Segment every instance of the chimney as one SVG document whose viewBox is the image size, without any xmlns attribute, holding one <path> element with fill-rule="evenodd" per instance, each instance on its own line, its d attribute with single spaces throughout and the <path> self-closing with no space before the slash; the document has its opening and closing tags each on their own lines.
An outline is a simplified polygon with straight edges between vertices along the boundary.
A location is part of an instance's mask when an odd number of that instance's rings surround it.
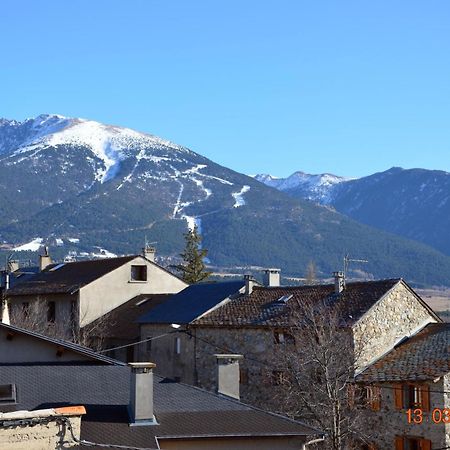
<svg viewBox="0 0 450 450">
<path fill-rule="evenodd" d="M 44 249 L 44 254 L 42 255 L 40 255 L 39 267 L 41 272 L 48 266 L 53 263 L 52 262 L 51 258 L 49 255 L 49 251 L 47 246 L 45 246 Z"/>
<path fill-rule="evenodd" d="M 245 288 L 244 294 L 246 295 L 250 295 L 252 292 L 256 281 L 255 280 L 253 276 L 249 274 L 246 274 L 245 276 L 244 274 Z"/>
<path fill-rule="evenodd" d="M 279 287 L 280 285 L 280 275 L 281 269 L 271 268 L 269 269 L 265 269 L 264 271 L 263 282 L 264 286 L 269 287 Z"/>
<path fill-rule="evenodd" d="M 153 369 L 156 365 L 150 362 L 136 362 L 127 364 L 131 367 L 130 394 L 130 402 L 129 406 L 130 420 L 130 426 L 145 425 L 152 425 L 157 424 L 154 414 L 153 397 Z"/>
<path fill-rule="evenodd" d="M 335 271 L 337 272 L 333 272 L 333 275 L 335 283 L 335 293 L 339 294 L 340 293 L 344 290 L 345 286 L 345 280 L 344 273 L 341 271 Z"/>
<path fill-rule="evenodd" d="M 18 270 L 19 270 L 19 261 L 17 260 L 8 260 L 7 265 L 7 270 L 9 273 L 14 272 Z"/>
<path fill-rule="evenodd" d="M 147 259 L 153 262 L 155 261 L 155 257 L 156 249 L 154 246 L 145 245 L 145 246 L 143 249 L 143 256 Z"/>
<path fill-rule="evenodd" d="M 239 361 L 243 359 L 243 355 L 235 354 L 216 354 L 215 356 L 217 360 L 217 393 L 231 397 L 240 400 L 240 374 Z"/>
</svg>

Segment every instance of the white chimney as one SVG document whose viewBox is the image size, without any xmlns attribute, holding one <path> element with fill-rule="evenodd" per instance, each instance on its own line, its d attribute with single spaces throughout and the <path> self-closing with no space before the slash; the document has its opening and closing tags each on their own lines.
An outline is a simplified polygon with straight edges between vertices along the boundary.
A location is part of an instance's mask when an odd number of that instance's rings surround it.
<svg viewBox="0 0 450 450">
<path fill-rule="evenodd" d="M 152 425 L 157 424 L 154 414 L 153 395 L 153 369 L 156 365 L 150 362 L 136 362 L 127 364 L 131 367 L 130 394 L 130 403 L 129 407 L 130 417 L 130 426 L 145 425 Z"/>
<path fill-rule="evenodd" d="M 156 248 L 153 246 L 146 245 L 143 249 L 143 256 L 147 259 L 153 262 L 155 261 Z"/>
<path fill-rule="evenodd" d="M 217 360 L 217 393 L 225 395 L 240 400 L 240 374 L 239 361 L 243 359 L 243 355 L 235 354 L 216 354 L 215 356 Z"/>
<path fill-rule="evenodd" d="M 269 269 L 265 269 L 264 271 L 263 280 L 263 284 L 267 287 L 279 287 L 280 285 L 280 275 L 281 269 L 271 268 Z"/>
<path fill-rule="evenodd" d="M 40 255 L 39 267 L 41 272 L 52 263 L 51 257 L 49 255 L 49 251 L 47 246 L 45 246 L 44 249 L 44 254 L 42 255 Z"/>
<path fill-rule="evenodd" d="M 344 290 L 345 286 L 345 280 L 344 273 L 341 271 L 335 271 L 337 272 L 333 272 L 333 275 L 335 283 L 335 293 L 339 294 L 340 293 Z"/>
<path fill-rule="evenodd" d="M 252 275 L 246 274 L 245 276 L 244 274 L 245 288 L 245 295 L 249 295 L 252 293 L 254 285 L 255 285 L 256 281 L 253 277 Z"/>
</svg>

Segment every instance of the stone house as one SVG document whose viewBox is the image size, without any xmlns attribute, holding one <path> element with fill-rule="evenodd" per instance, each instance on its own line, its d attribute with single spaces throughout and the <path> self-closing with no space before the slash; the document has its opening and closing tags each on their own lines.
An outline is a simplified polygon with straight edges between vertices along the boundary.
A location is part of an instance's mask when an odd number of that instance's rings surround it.
<svg viewBox="0 0 450 450">
<path fill-rule="evenodd" d="M 87 447 L 132 448 L 171 450 L 212 449 L 233 450 L 277 449 L 281 450 L 300 449 L 309 441 L 323 441 L 323 432 L 297 421 L 266 412 L 244 404 L 228 395 L 239 382 L 237 373 L 225 365 L 219 370 L 219 395 L 165 379 L 153 374 L 154 364 L 147 362 L 125 364 L 97 354 L 91 350 L 9 325 L 0 324 L 0 441 L 0 448 L 18 450 L 29 449 L 71 448 L 83 441 Z M 70 435 L 69 424 L 75 434 Z"/>
<path fill-rule="evenodd" d="M 11 323 L 19 324 L 23 326 L 70 339 L 72 334 L 76 334 L 83 328 L 97 320 L 112 310 L 141 294 L 174 294 L 187 287 L 186 283 L 154 262 L 154 252 L 146 251 L 145 256 L 135 255 L 113 258 L 53 264 L 47 254 L 41 256 L 40 272 L 30 275 L 21 275 L 10 277 L 15 281 L 4 293 L 8 307 L 3 309 L 3 322 L 7 311 Z"/>
<path fill-rule="evenodd" d="M 180 380 L 189 384 L 196 385 L 196 360 L 194 356 L 197 343 L 192 337 L 180 331 L 187 329 L 192 322 L 231 300 L 244 294 L 246 284 L 244 280 L 236 281 L 214 282 L 199 283 L 191 286 L 161 302 L 138 319 L 141 339 L 146 341 L 139 346 L 139 360 L 146 360 L 150 356 L 157 366 L 157 373 L 176 380 Z M 152 339 L 158 336 L 163 336 L 162 338 Z"/>
<path fill-rule="evenodd" d="M 431 323 L 412 336 L 402 341 L 390 351 L 357 375 L 356 380 L 366 388 L 375 389 L 379 392 L 376 407 L 365 411 L 373 429 L 373 437 L 372 448 L 381 449 L 407 450 L 411 449 L 424 450 L 450 448 L 450 323 Z"/>
<path fill-rule="evenodd" d="M 171 367 L 164 367 L 166 377 L 178 377 L 182 381 L 213 390 L 217 384 L 215 353 L 239 354 L 245 356 L 240 362 L 241 383 L 240 392 L 243 401 L 269 409 L 276 408 L 276 392 L 280 390 L 280 377 L 284 376 L 273 366 L 273 356 L 279 354 L 289 343 L 289 329 L 294 326 L 297 319 L 293 315 L 297 302 L 326 301 L 331 305 L 338 304 L 351 338 L 357 359 L 356 364 L 359 371 L 393 348 L 401 339 L 414 333 L 429 323 L 440 322 L 439 318 L 415 292 L 401 279 L 347 283 L 344 290 L 339 273 L 335 284 L 293 287 L 252 285 L 251 280 L 247 280 L 243 292 L 218 304 L 198 317 L 179 323 L 176 309 L 167 302 L 158 306 L 159 314 L 154 309 L 141 319 L 141 339 L 169 332 L 170 323 L 178 323 L 180 327 L 167 336 L 151 342 L 151 346 L 142 346 L 140 352 L 142 360 L 162 353 L 172 363 Z M 164 316 L 164 323 L 159 319 Z"/>
</svg>

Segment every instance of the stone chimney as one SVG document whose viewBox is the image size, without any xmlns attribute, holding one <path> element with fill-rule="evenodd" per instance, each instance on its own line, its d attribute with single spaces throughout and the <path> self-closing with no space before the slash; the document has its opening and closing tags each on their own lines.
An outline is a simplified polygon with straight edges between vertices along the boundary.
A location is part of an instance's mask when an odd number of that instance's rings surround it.
<svg viewBox="0 0 450 450">
<path fill-rule="evenodd" d="M 264 270 L 263 281 L 264 286 L 269 287 L 276 287 L 280 286 L 280 275 L 281 269 L 271 268 L 270 269 L 266 269 Z"/>
<path fill-rule="evenodd" d="M 256 281 L 252 275 L 248 274 L 247 274 L 245 275 L 244 276 L 245 286 L 245 290 L 244 294 L 246 295 L 250 295 L 252 293 L 254 285 L 255 285 Z"/>
<path fill-rule="evenodd" d="M 240 400 L 240 374 L 239 361 L 243 359 L 243 355 L 235 354 L 216 354 L 215 356 L 217 360 L 217 393 L 231 397 Z"/>
<path fill-rule="evenodd" d="M 154 246 L 146 245 L 143 249 L 143 256 L 147 259 L 153 262 L 155 261 L 156 248 Z"/>
<path fill-rule="evenodd" d="M 44 254 L 42 255 L 40 255 L 39 267 L 41 272 L 52 263 L 51 257 L 49 255 L 49 250 L 47 246 L 45 246 L 44 249 Z"/>
<path fill-rule="evenodd" d="M 143 425 L 152 425 L 157 424 L 154 414 L 153 395 L 153 369 L 156 365 L 150 362 L 136 362 L 127 364 L 131 367 L 130 394 L 130 402 L 129 406 L 130 420 L 130 426 Z"/>
<path fill-rule="evenodd" d="M 17 271 L 19 268 L 19 261 L 17 260 L 8 260 L 7 265 L 7 270 L 9 273 Z"/>
<path fill-rule="evenodd" d="M 344 290 L 345 286 L 345 280 L 344 273 L 341 271 L 335 271 L 337 272 L 333 272 L 333 274 L 335 285 L 335 293 L 339 294 L 340 293 Z"/>
</svg>

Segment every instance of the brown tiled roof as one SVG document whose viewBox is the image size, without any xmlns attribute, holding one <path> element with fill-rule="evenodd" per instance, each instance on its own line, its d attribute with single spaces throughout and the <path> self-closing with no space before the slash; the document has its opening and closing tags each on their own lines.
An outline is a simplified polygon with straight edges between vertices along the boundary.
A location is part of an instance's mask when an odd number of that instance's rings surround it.
<svg viewBox="0 0 450 450">
<path fill-rule="evenodd" d="M 67 293 L 71 293 L 75 292 L 83 286 L 88 284 L 106 274 L 116 269 L 126 263 L 138 257 L 137 255 L 130 255 L 128 256 L 66 263 L 62 264 L 53 264 L 42 271 L 22 282 L 17 282 L 8 292 L 8 296 L 25 295 Z"/>
<path fill-rule="evenodd" d="M 140 335 L 139 325 L 137 321 L 140 316 L 147 313 L 157 306 L 166 301 L 172 294 L 157 294 L 151 295 L 145 294 L 141 294 L 121 305 L 85 327 L 86 329 L 101 330 L 102 337 L 123 340 L 128 340 L 132 341 L 137 339 Z M 108 324 L 102 328 L 101 323 Z"/>
<path fill-rule="evenodd" d="M 401 381 L 419 381 L 432 380 L 442 376 L 450 372 L 450 323 L 434 323 L 428 325 L 422 330 L 415 335 L 402 342 L 386 355 L 364 370 L 357 378 L 358 381 L 371 383 L 376 382 Z"/>
<path fill-rule="evenodd" d="M 193 325 L 224 326 L 294 326 L 295 315 L 291 313 L 299 302 L 318 302 L 324 300 L 331 305 L 339 303 L 340 311 L 343 319 L 348 323 L 354 323 L 377 302 L 380 298 L 402 280 L 399 279 L 390 279 L 386 280 L 347 283 L 345 290 L 337 295 L 334 290 L 334 285 L 323 285 L 292 287 L 255 287 L 250 295 L 243 295 L 218 308 L 210 313 L 194 321 Z M 289 298 L 286 302 L 279 301 L 282 297 Z"/>
</svg>

